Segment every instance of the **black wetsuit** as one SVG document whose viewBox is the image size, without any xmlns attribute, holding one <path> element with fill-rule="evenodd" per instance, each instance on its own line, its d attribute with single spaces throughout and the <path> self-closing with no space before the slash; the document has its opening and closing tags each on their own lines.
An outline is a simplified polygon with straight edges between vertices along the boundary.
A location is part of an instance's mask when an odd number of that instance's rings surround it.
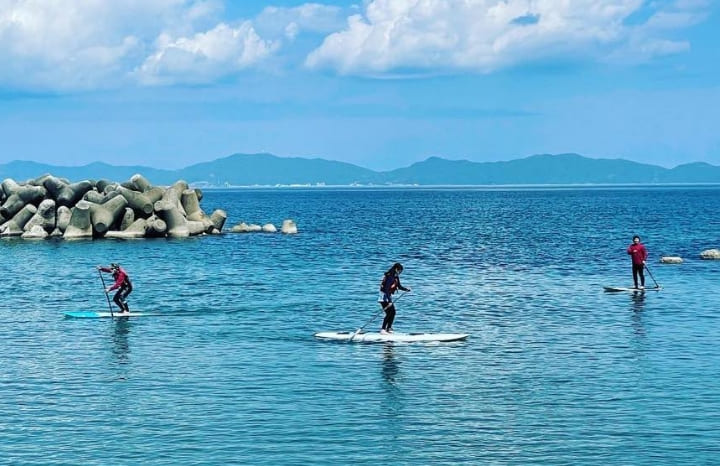
<svg viewBox="0 0 720 466">
<path fill-rule="evenodd" d="M 385 317 L 382 326 L 382 330 L 391 331 L 396 313 L 395 305 L 392 302 L 392 296 L 398 288 L 403 291 L 407 291 L 409 290 L 400 284 L 399 276 L 392 271 L 392 275 L 386 273 L 381 285 L 381 291 L 382 295 L 379 301 L 385 313 Z"/>
</svg>

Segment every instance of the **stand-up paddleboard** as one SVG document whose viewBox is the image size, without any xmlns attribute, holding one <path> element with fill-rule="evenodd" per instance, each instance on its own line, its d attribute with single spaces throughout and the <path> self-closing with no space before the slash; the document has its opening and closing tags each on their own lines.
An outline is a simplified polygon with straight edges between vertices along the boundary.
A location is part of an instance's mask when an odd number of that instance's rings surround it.
<svg viewBox="0 0 720 466">
<path fill-rule="evenodd" d="M 618 287 L 604 286 L 604 291 L 609 292 L 637 292 L 654 291 L 658 291 L 662 289 L 662 287 L 656 287 L 636 288 Z"/>
<path fill-rule="evenodd" d="M 111 313 L 106 311 L 65 311 L 64 316 L 70 318 L 124 318 L 131 317 L 154 316 L 161 315 L 160 313 L 142 312 L 135 312 L 123 313 L 115 312 Z"/>
<path fill-rule="evenodd" d="M 328 340 L 362 342 L 446 342 L 459 341 L 468 338 L 469 334 L 441 333 L 397 333 L 381 334 L 377 332 L 319 332 L 314 335 L 316 338 Z"/>
</svg>

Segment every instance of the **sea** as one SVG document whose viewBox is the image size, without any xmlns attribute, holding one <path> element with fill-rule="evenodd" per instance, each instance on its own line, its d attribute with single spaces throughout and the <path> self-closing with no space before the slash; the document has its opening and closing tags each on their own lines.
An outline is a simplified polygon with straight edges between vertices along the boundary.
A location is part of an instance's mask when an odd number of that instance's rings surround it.
<svg viewBox="0 0 720 466">
<path fill-rule="evenodd" d="M 227 228 L 240 222 L 276 225 L 293 218 L 299 234 L 249 233 L 174 239 L 66 241 L 0 239 L 0 464 L 75 465 L 325 465 L 348 464 L 431 465 L 671 465 L 720 464 L 720 261 L 700 260 L 701 250 L 720 247 L 720 186 L 589 186 L 585 187 L 315 188 L 205 190 L 201 207 L 227 210 Z M 403 264 L 402 284 L 413 289 L 397 301 L 396 332 L 468 332 L 468 340 L 451 343 L 376 344 L 323 342 L 312 335 L 321 331 L 378 331 L 382 322 L 377 297 L 382 274 L 397 261 Z M 97 265 L 119 262 L 133 279 L 130 309 L 160 314 L 137 318 L 65 319 L 64 311 L 109 309 Z M 631 263 L 625 249 L 637 233 L 649 251 L 646 287 L 661 286 L 661 291 L 606 293 L 602 286 L 632 286 Z M 683 264 L 661 264 L 660 256 L 681 256 Z"/>
</svg>

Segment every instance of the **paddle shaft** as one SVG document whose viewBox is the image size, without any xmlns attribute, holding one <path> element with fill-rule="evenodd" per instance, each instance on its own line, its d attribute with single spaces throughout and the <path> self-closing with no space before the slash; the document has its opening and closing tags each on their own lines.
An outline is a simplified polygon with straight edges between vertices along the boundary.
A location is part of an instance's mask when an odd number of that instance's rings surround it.
<svg viewBox="0 0 720 466">
<path fill-rule="evenodd" d="M 364 328 L 375 320 L 381 313 L 385 312 L 388 308 L 392 306 L 404 296 L 408 292 L 402 292 L 394 302 L 392 302 L 388 303 L 388 305 L 384 307 L 377 313 L 367 322 L 361 327 L 351 336 L 350 340 L 351 340 L 355 337 L 354 336 L 361 332 Z"/>
<path fill-rule="evenodd" d="M 102 275 L 102 272 L 99 268 L 98 271 L 103 286 L 103 290 L 105 294 L 111 316 L 113 316 L 113 312 L 108 293 L 106 290 L 106 285 L 104 281 L 104 279 Z"/>
<path fill-rule="evenodd" d="M 648 273 L 652 279 L 655 284 L 656 288 L 660 288 L 660 287 L 658 283 L 655 279 L 652 273 L 646 264 L 644 264 L 645 269 L 649 272 Z"/>
</svg>

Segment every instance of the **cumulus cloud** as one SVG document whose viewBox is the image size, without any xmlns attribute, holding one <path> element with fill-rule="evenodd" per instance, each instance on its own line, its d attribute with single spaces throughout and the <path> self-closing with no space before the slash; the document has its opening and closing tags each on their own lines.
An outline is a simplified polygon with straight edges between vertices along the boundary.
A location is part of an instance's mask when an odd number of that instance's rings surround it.
<svg viewBox="0 0 720 466">
<path fill-rule="evenodd" d="M 102 0 L 0 0 L 0 62 L 0 87 L 39 90 L 78 90 L 129 85 L 139 82 L 143 84 L 171 83 L 181 81 L 198 82 L 231 73 L 256 63 L 275 50 L 273 44 L 260 38 L 247 20 L 233 27 L 222 21 L 224 3 L 220 0 L 125 0 L 117 2 Z"/>
<path fill-rule="evenodd" d="M 626 20 L 645 5 L 643 0 L 579 0 L 567 1 L 545 0 L 371 0 L 366 3 L 363 13 L 350 16 L 344 29 L 327 36 L 321 46 L 309 54 L 305 64 L 312 68 L 330 68 L 344 74 L 373 74 L 405 69 L 455 69 L 489 72 L 505 67 L 550 58 L 580 57 L 584 59 L 604 60 L 611 56 L 651 58 L 658 55 L 680 52 L 687 49 L 688 43 L 664 37 L 663 33 L 687 27 L 702 18 L 706 4 L 701 0 L 679 0 L 671 5 L 663 4 L 641 25 L 629 25 Z"/>
<path fill-rule="evenodd" d="M 95 88 L 117 85 L 124 80 L 129 66 L 143 57 L 147 43 L 153 41 L 161 30 L 190 30 L 218 13 L 220 5 L 213 0 L 127 0 L 120 2 L 109 2 L 102 0 L 0 0 L 0 60 L 4 64 L 0 69 L 0 86 L 26 88 L 60 90 Z"/>
<path fill-rule="evenodd" d="M 243 69 L 262 61 L 277 49 L 279 44 L 264 40 L 256 33 L 251 23 L 247 21 L 234 28 L 222 23 L 211 30 L 189 37 L 173 38 L 164 34 L 157 40 L 157 49 L 135 72 L 140 81 L 146 84 L 199 83 L 206 82 Z"/>
</svg>

